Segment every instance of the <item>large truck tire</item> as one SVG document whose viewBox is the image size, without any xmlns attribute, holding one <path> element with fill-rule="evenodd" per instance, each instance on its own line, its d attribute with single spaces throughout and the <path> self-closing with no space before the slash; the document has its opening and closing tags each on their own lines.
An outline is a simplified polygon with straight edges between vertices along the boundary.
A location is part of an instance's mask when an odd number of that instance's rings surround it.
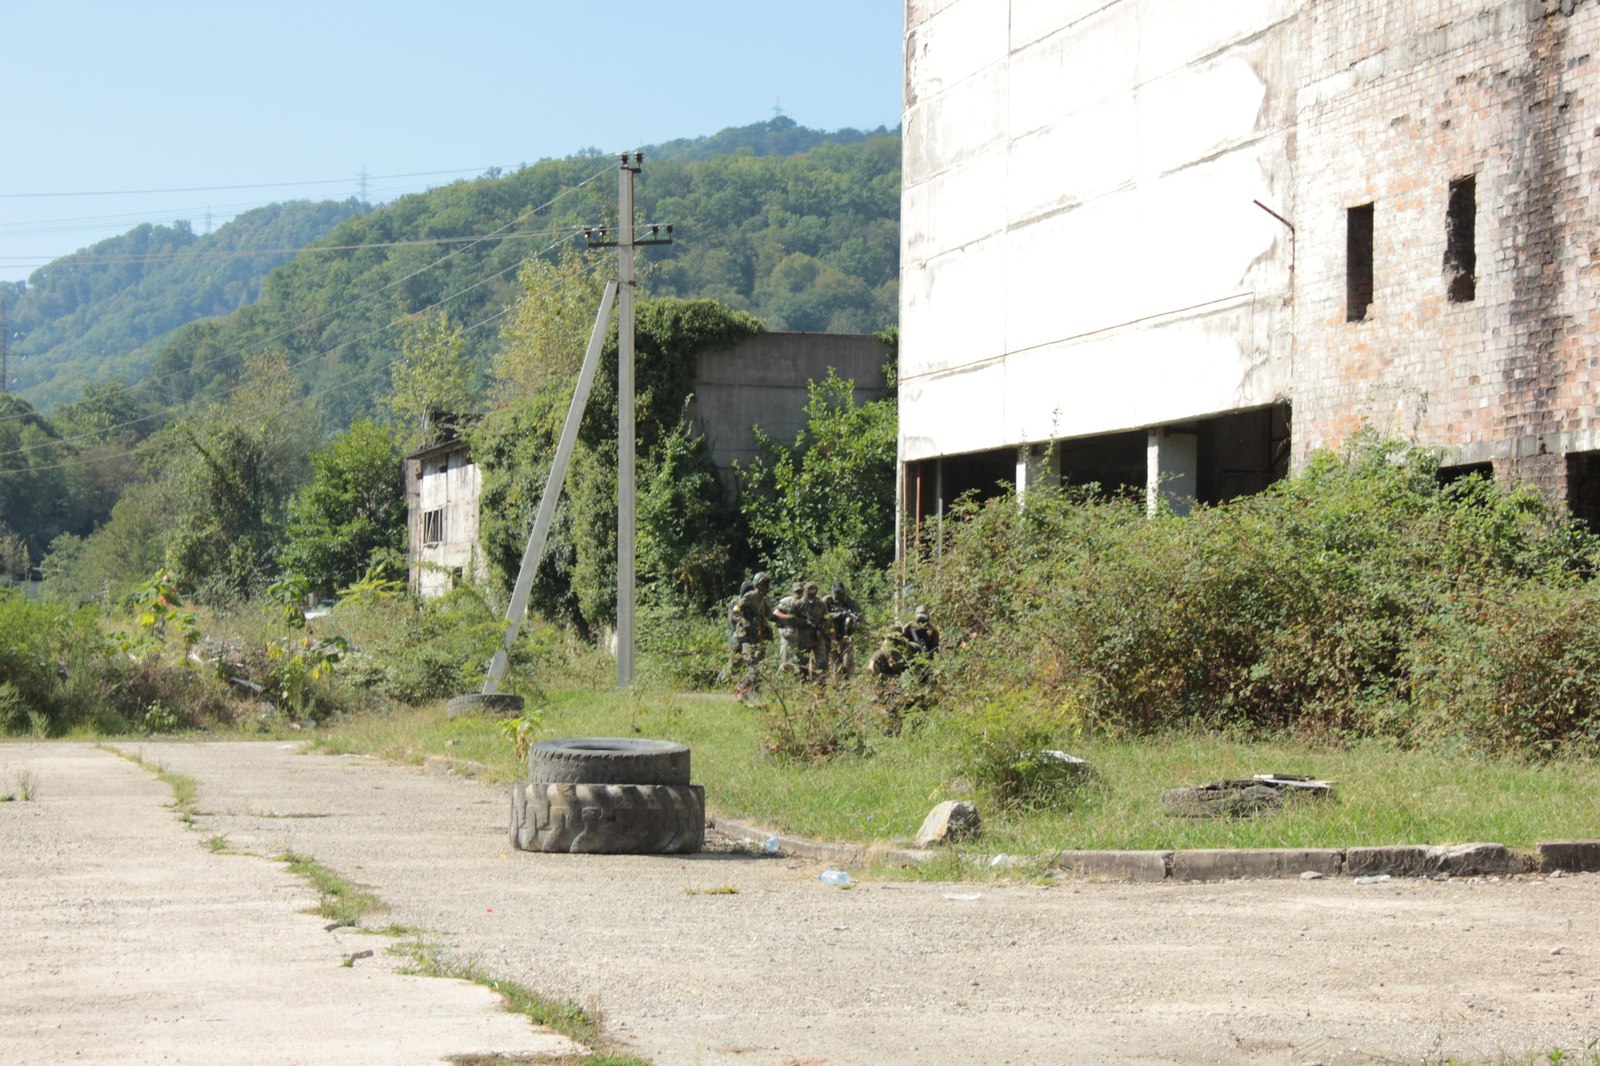
<svg viewBox="0 0 1600 1066">
<path fill-rule="evenodd" d="M 453 697 L 447 703 L 447 718 L 470 716 L 503 717 L 513 717 L 521 714 L 524 708 L 524 699 L 521 695 L 499 693 L 491 694 L 476 693 Z"/>
<path fill-rule="evenodd" d="M 686 854 L 699 851 L 704 845 L 705 819 L 704 788 L 696 785 L 660 785 L 518 782 L 512 786 L 510 843 L 524 851 L 621 854 Z"/>
<path fill-rule="evenodd" d="M 637 738 L 571 738 L 540 742 L 529 750 L 527 779 L 534 783 L 630 784 L 641 785 L 686 786 L 690 784 L 690 749 L 685 745 L 668 741 Z"/>
</svg>

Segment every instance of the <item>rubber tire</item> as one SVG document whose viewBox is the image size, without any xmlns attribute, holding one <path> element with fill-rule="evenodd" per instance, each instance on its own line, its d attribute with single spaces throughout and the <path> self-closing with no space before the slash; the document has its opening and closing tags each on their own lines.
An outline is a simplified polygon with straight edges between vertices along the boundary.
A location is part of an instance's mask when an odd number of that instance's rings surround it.
<svg viewBox="0 0 1600 1066">
<path fill-rule="evenodd" d="M 703 848 L 705 831 L 704 790 L 702 786 L 518 782 L 511 787 L 510 844 L 520 850 L 542 852 L 606 854 L 690 854 Z"/>
<path fill-rule="evenodd" d="M 473 716 L 504 717 L 514 717 L 520 715 L 524 708 L 524 699 L 521 695 L 499 693 L 491 694 L 474 693 L 451 698 L 447 703 L 447 716 L 451 718 Z"/>
<path fill-rule="evenodd" d="M 686 786 L 690 784 L 690 749 L 682 744 L 661 740 L 634 738 L 568 738 L 541 742 L 531 747 L 528 757 L 528 781 L 538 783 L 624 784 Z"/>
</svg>

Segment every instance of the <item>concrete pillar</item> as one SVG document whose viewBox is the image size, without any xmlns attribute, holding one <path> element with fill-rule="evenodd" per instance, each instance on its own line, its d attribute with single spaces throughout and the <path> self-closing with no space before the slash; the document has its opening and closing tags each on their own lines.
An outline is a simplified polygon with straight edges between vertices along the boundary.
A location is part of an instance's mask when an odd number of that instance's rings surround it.
<svg viewBox="0 0 1600 1066">
<path fill-rule="evenodd" d="M 1185 515 L 1189 513 L 1197 488 L 1198 447 L 1196 434 L 1157 427 L 1149 430 L 1147 441 L 1147 471 L 1146 488 L 1147 514 L 1154 516 L 1163 502 L 1174 514 Z"/>
<path fill-rule="evenodd" d="M 1042 486 L 1060 487 L 1060 473 L 1059 450 L 1055 442 L 1041 444 L 1021 445 L 1018 450 L 1016 472 L 1016 486 L 1018 501 L 1022 502 L 1031 488 Z"/>
</svg>

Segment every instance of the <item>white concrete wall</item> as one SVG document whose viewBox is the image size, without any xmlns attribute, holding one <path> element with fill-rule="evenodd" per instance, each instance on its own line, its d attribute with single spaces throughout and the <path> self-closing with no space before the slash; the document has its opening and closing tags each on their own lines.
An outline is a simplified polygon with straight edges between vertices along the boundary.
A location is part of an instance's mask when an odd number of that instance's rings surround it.
<svg viewBox="0 0 1600 1066">
<path fill-rule="evenodd" d="M 1253 204 L 1257 199 L 1292 219 L 1290 158 L 1295 80 L 1289 46 L 1301 0 L 1234 0 L 1222 5 L 1163 0 L 908 0 L 907 12 L 900 375 L 901 461 L 1149 426 L 1275 402 L 1288 392 L 1292 243 L 1287 228 Z"/>
<path fill-rule="evenodd" d="M 411 585 L 420 596 L 441 596 L 454 587 L 454 571 L 458 569 L 479 581 L 487 576 L 486 563 L 478 538 L 481 473 L 464 444 L 443 454 L 432 452 L 407 459 L 409 555 Z M 442 540 L 429 543 L 424 536 L 425 515 L 438 509 L 443 515 Z"/>
</svg>

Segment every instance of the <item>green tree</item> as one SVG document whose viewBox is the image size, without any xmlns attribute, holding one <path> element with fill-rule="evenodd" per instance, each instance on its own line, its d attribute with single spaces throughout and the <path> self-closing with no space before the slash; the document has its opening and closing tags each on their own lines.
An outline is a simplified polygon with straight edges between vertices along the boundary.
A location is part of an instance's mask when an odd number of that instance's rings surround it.
<svg viewBox="0 0 1600 1066">
<path fill-rule="evenodd" d="M 176 485 L 174 527 L 167 546 L 167 562 L 181 588 L 213 601 L 248 595 L 276 575 L 287 504 L 292 493 L 308 479 L 309 455 L 321 433 L 315 408 L 303 404 L 300 388 L 281 354 L 261 356 L 250 364 L 246 382 L 225 402 L 178 421 L 166 441 L 165 475 Z"/>
<path fill-rule="evenodd" d="M 854 566 L 886 567 L 893 560 L 894 498 L 897 425 L 896 401 L 893 395 L 858 404 L 854 397 L 854 382 L 830 372 L 828 378 L 808 386 L 807 423 L 791 446 L 756 431 L 763 455 L 742 471 L 741 509 L 750 531 L 752 545 L 771 570 L 794 573 L 810 572 L 821 556 L 842 551 Z"/>
<path fill-rule="evenodd" d="M 520 296 L 500 335 L 503 346 L 492 367 L 495 397 L 502 402 L 531 397 L 553 382 L 568 380 L 580 370 L 604 285 L 594 271 L 594 258 L 569 249 L 555 265 L 540 259 L 530 260 L 519 273 Z"/>
<path fill-rule="evenodd" d="M 283 556 L 284 567 L 302 576 L 314 590 L 330 592 L 358 581 L 373 563 L 393 561 L 404 548 L 406 528 L 400 450 L 392 433 L 371 420 L 364 418 L 311 457 L 313 479 L 291 499 L 288 514 L 287 543 Z"/>
<path fill-rule="evenodd" d="M 441 437 L 440 416 L 459 416 L 469 414 L 477 405 L 477 395 L 473 388 L 474 372 L 463 357 L 465 343 L 462 327 L 451 322 L 447 314 L 441 312 L 435 316 L 418 318 L 402 342 L 402 355 L 393 367 L 390 390 L 383 401 L 397 424 L 405 449 L 411 451 L 436 443 Z"/>
</svg>

